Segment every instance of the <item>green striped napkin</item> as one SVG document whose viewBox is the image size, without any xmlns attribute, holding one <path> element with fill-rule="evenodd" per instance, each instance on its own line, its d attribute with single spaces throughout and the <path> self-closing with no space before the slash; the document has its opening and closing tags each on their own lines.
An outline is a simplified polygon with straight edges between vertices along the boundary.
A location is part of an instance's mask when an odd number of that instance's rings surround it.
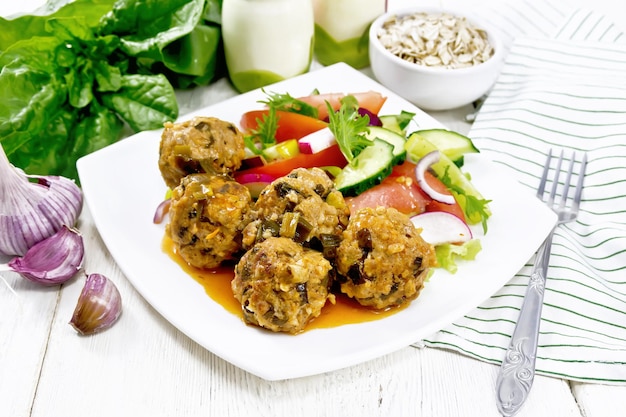
<svg viewBox="0 0 626 417">
<path fill-rule="evenodd" d="M 536 365 L 537 373 L 579 381 L 626 384 L 626 47 L 624 34 L 605 17 L 585 10 L 578 10 L 568 16 L 553 38 L 519 37 L 513 42 L 500 76 L 478 115 L 469 135 L 483 153 L 509 170 L 512 175 L 529 188 L 536 189 L 548 149 L 557 148 L 588 152 L 589 159 L 580 213 L 577 221 L 557 228 L 554 239 L 545 295 Z M 510 340 L 528 282 L 533 259 L 529 259 L 527 265 L 499 291 L 467 315 L 423 342 L 426 346 L 452 349 L 487 362 L 500 363 Z M 533 219 L 520 219 L 531 227 Z"/>
</svg>

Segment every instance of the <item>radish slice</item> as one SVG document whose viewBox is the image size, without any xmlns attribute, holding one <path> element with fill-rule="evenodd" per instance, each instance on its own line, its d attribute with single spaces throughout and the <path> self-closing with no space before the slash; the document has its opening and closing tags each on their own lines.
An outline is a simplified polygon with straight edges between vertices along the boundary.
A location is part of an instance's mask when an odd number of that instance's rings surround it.
<svg viewBox="0 0 626 417">
<path fill-rule="evenodd" d="M 417 180 L 419 185 L 424 192 L 434 200 L 447 204 L 454 204 L 455 200 L 453 196 L 448 194 L 443 194 L 432 188 L 425 179 L 425 171 L 429 169 L 430 166 L 439 161 L 440 157 L 440 152 L 438 149 L 427 154 L 418 161 L 415 170 Z"/>
<path fill-rule="evenodd" d="M 310 154 L 317 153 L 335 144 L 336 140 L 334 135 L 328 127 L 322 129 L 315 132 L 309 134 L 300 139 L 299 140 L 299 149 L 301 153 Z"/>
<path fill-rule="evenodd" d="M 415 227 L 422 229 L 421 236 L 427 242 L 435 246 L 446 243 L 462 243 L 472 239 L 472 232 L 466 223 L 458 217 L 450 213 L 438 211 L 436 212 L 426 212 L 411 217 L 411 220 Z"/>
</svg>

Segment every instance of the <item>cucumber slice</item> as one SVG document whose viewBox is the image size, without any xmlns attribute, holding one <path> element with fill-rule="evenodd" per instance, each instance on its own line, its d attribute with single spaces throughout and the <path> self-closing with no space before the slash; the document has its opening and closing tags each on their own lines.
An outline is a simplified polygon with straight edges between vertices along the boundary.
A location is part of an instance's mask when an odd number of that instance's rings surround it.
<svg viewBox="0 0 626 417">
<path fill-rule="evenodd" d="M 369 132 L 364 135 L 371 140 L 380 139 L 387 142 L 393 146 L 393 159 L 392 164 L 400 164 L 406 159 L 406 151 L 405 147 L 406 141 L 405 137 L 391 130 L 382 127 L 374 126 L 369 126 Z"/>
<path fill-rule="evenodd" d="M 345 196 L 353 196 L 357 195 L 379 183 L 390 174 L 392 170 L 394 157 L 393 152 L 394 146 L 381 139 L 374 139 L 373 144 L 365 148 L 339 173 L 335 179 L 335 187 Z"/>
<path fill-rule="evenodd" d="M 441 154 L 439 161 L 430 166 L 439 179 L 447 178 L 450 184 L 447 184 L 455 196 L 456 200 L 464 211 L 468 223 L 473 224 L 482 223 L 484 231 L 486 228 L 486 220 L 491 214 L 487 201 L 469 179 L 453 161 L 440 149 L 418 132 L 415 132 L 409 135 L 406 145 L 407 152 L 410 159 L 415 162 L 432 151 L 439 150 Z"/>
<path fill-rule="evenodd" d="M 414 132 L 411 134 L 419 134 L 435 146 L 449 158 L 458 166 L 461 167 L 464 161 L 463 155 L 469 153 L 478 153 L 479 151 L 468 137 L 456 132 L 443 129 L 427 129 Z"/>
<path fill-rule="evenodd" d="M 378 115 L 380 122 L 381 120 L 382 126 L 383 128 L 388 129 L 397 133 L 403 134 L 404 132 L 402 128 L 400 126 L 398 122 L 398 118 L 394 115 Z"/>
<path fill-rule="evenodd" d="M 408 126 L 412 121 L 415 116 L 415 113 L 410 112 L 403 110 L 398 114 L 382 115 L 378 115 L 379 120 L 381 121 L 382 127 L 393 131 L 398 133 L 406 137 L 406 130 Z"/>
</svg>

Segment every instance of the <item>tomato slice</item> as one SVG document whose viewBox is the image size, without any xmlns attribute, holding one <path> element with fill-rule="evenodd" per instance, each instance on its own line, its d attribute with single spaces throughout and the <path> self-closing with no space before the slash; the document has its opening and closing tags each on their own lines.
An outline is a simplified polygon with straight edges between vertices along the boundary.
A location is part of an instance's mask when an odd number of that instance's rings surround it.
<svg viewBox="0 0 626 417">
<path fill-rule="evenodd" d="M 392 171 L 391 176 L 403 176 L 411 178 L 417 183 L 417 179 L 415 171 L 416 165 L 408 160 L 406 160 L 401 164 L 394 166 Z"/>
<path fill-rule="evenodd" d="M 391 207 L 396 208 L 397 210 L 410 216 L 419 214 L 425 211 L 430 199 L 420 188 L 415 186 L 412 180 L 407 177 L 395 176 L 389 176 L 379 184 L 369 189 L 355 197 L 345 198 L 352 214 L 362 207 L 370 207 L 374 208 L 378 206 Z"/>
<path fill-rule="evenodd" d="M 326 104 L 327 100 L 335 111 L 339 109 L 341 105 L 341 99 L 347 95 L 343 93 L 326 93 L 324 94 L 317 94 L 298 98 L 298 99 L 311 105 L 318 109 L 318 119 L 325 120 L 328 118 L 328 110 Z M 359 106 L 366 109 L 377 116 L 387 98 L 381 95 L 381 93 L 373 91 L 350 93 L 350 95 L 354 96 L 359 104 Z"/>
<path fill-rule="evenodd" d="M 266 174 L 275 177 L 280 177 L 286 175 L 294 169 L 301 167 L 306 168 L 330 166 L 336 166 L 343 167 L 348 163 L 341 152 L 338 145 L 335 144 L 319 152 L 312 154 L 305 154 L 301 153 L 291 158 L 270 163 L 266 165 L 260 166 L 238 171 L 235 175 L 236 179 L 239 175 L 252 174 Z"/>
<path fill-rule="evenodd" d="M 277 142 L 281 142 L 292 139 L 299 139 L 309 134 L 327 127 L 328 123 L 318 119 L 300 114 L 286 111 L 276 111 L 277 121 L 277 131 L 275 137 Z M 266 109 L 249 111 L 243 114 L 239 124 L 245 133 L 258 128 L 258 121 L 263 120 L 263 116 L 270 112 Z"/>
<path fill-rule="evenodd" d="M 425 211 L 441 211 L 450 213 L 455 215 L 464 221 L 466 221 L 464 213 L 462 209 L 458 203 L 448 204 L 430 199 L 426 206 Z M 410 177 L 417 188 L 419 187 L 415 173 L 415 164 L 406 160 L 404 163 L 396 166 L 393 170 L 391 176 L 403 176 Z M 451 195 L 451 194 L 446 185 L 442 183 L 439 179 L 430 172 L 426 170 L 425 175 L 425 179 L 431 187 L 442 194 Z"/>
</svg>

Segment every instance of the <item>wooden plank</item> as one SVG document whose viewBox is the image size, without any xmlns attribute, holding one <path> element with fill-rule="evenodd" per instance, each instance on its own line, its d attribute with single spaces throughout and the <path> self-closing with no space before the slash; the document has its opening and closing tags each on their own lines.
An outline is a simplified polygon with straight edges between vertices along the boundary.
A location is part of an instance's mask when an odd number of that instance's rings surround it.
<svg viewBox="0 0 626 417">
<path fill-rule="evenodd" d="M 582 413 L 586 417 L 623 417 L 626 413 L 626 386 L 618 386 L 599 384 L 572 382 L 571 387 Z M 625 366 L 624 372 L 626 372 Z"/>
<path fill-rule="evenodd" d="M 37 386 L 41 366 L 46 350 L 49 332 L 60 293 L 59 287 L 45 287 L 27 280 L 12 272 L 2 272 L 0 280 L 0 415 L 16 417 L 28 416 Z M 6 262 L 3 258 L 0 262 Z"/>
</svg>

